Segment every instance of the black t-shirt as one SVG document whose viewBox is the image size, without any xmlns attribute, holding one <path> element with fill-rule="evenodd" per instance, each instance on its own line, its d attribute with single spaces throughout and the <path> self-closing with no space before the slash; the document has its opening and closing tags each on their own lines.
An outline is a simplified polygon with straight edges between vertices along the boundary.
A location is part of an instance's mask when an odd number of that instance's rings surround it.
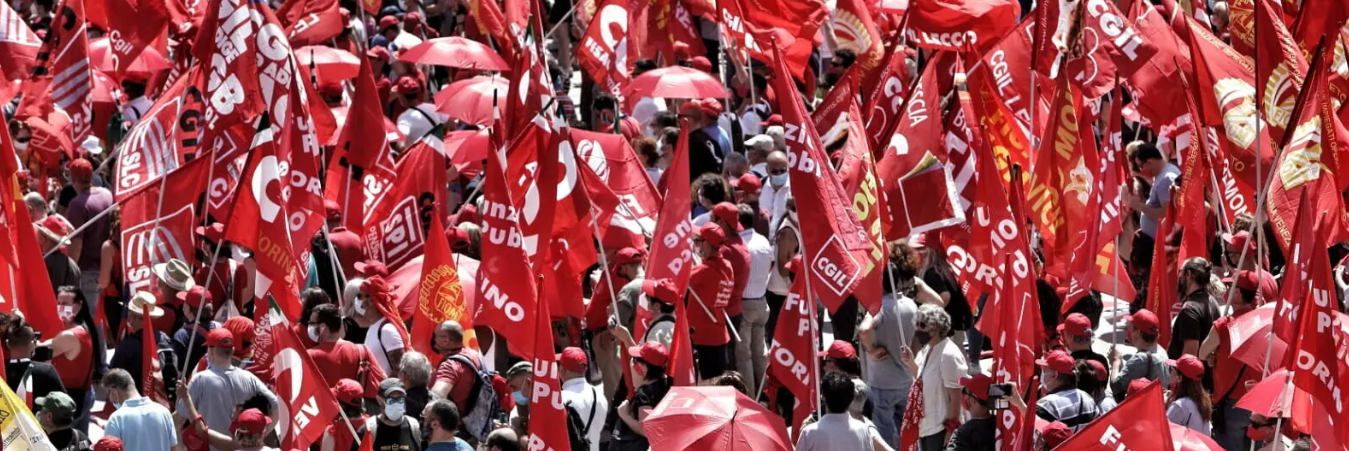
<svg viewBox="0 0 1349 451">
<path fill-rule="evenodd" d="M 17 392 L 26 371 L 32 381 L 31 387 L 33 399 L 41 398 L 52 392 L 66 392 L 65 388 L 58 373 L 52 365 L 44 362 L 34 362 L 28 359 L 9 360 L 5 368 L 7 376 L 6 380 L 10 389 Z"/>
<path fill-rule="evenodd" d="M 690 173 L 690 184 L 704 173 L 720 173 L 722 166 L 722 160 L 725 154 L 725 149 L 721 149 L 717 141 L 701 129 L 690 131 L 688 137 Z"/>
<path fill-rule="evenodd" d="M 394 426 L 388 425 L 376 419 L 376 428 L 373 447 L 374 451 L 422 451 L 421 438 L 414 435 L 409 422 L 404 418 L 400 425 Z"/>
<path fill-rule="evenodd" d="M 951 318 L 951 331 L 962 331 L 970 329 L 973 318 L 973 313 L 968 301 L 958 285 L 949 283 L 939 275 L 935 269 L 929 268 L 923 275 L 923 281 L 938 294 L 949 293 L 949 300 L 945 306 L 945 310 Z"/>
<path fill-rule="evenodd" d="M 1211 329 L 1213 324 L 1219 316 L 1219 307 L 1204 290 L 1199 290 L 1187 296 L 1180 310 L 1172 328 L 1170 342 L 1167 349 L 1169 358 L 1177 359 L 1183 354 L 1184 342 L 1188 340 L 1195 340 L 1202 343 L 1206 338 Z"/>
<path fill-rule="evenodd" d="M 1090 349 L 1084 349 L 1071 352 L 1071 356 L 1076 360 L 1093 360 L 1101 363 L 1104 368 L 1110 368 L 1108 361 L 1105 357 L 1098 353 L 1097 353 Z"/>
<path fill-rule="evenodd" d="M 951 437 L 945 451 L 978 451 L 991 450 L 996 448 L 995 436 L 996 424 L 993 417 L 971 419 L 959 427 Z"/>
<path fill-rule="evenodd" d="M 47 436 L 57 450 L 62 451 L 90 451 L 92 445 L 86 434 L 78 430 L 72 429 L 64 429 L 50 432 Z"/>
<path fill-rule="evenodd" d="M 631 413 L 635 418 L 642 407 L 654 408 L 664 397 L 672 387 L 672 378 L 662 378 L 657 380 L 650 381 L 637 388 L 630 405 Z M 647 439 L 629 428 L 625 422 L 620 419 L 615 424 L 614 440 L 625 444 L 619 448 L 623 450 L 630 449 L 626 445 L 641 445 L 646 446 Z"/>
</svg>

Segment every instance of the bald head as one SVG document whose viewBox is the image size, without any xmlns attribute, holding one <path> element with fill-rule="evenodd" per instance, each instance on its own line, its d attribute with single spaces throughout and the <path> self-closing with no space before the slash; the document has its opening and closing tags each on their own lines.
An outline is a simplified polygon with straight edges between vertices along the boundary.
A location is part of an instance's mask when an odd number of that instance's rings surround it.
<svg viewBox="0 0 1349 451">
<path fill-rule="evenodd" d="M 439 324 L 432 338 L 432 346 L 435 351 L 444 354 L 455 354 L 464 347 L 464 328 L 456 321 L 448 320 Z"/>
<path fill-rule="evenodd" d="M 438 326 L 437 333 L 444 334 L 451 340 L 455 342 L 462 342 L 464 333 L 463 327 L 456 321 L 452 320 L 448 320 L 443 322 Z"/>
<path fill-rule="evenodd" d="M 513 429 L 503 427 L 493 431 L 488 435 L 483 444 L 488 450 L 509 451 L 518 451 L 522 450 L 520 441 L 518 436 Z"/>
<path fill-rule="evenodd" d="M 780 188 L 787 184 L 787 172 L 789 163 L 787 154 L 779 150 L 770 153 L 767 158 L 766 163 L 769 179 L 769 184 L 775 188 Z"/>
</svg>

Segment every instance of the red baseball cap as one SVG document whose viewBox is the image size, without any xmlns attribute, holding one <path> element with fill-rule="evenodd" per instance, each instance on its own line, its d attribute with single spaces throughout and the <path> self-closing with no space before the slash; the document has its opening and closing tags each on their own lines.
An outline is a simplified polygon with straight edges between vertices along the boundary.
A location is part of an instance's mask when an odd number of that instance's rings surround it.
<svg viewBox="0 0 1349 451">
<path fill-rule="evenodd" d="M 208 290 L 204 286 L 197 285 L 186 291 L 180 291 L 174 296 L 181 302 L 192 308 L 199 308 L 202 304 L 203 299 L 214 306 L 212 296 Z"/>
<path fill-rule="evenodd" d="M 88 182 L 92 179 L 93 171 L 93 166 L 89 161 L 83 158 L 78 158 L 68 163 L 67 168 L 73 180 L 81 182 Z"/>
<path fill-rule="evenodd" d="M 764 125 L 765 127 L 772 126 L 784 126 L 784 121 L 783 117 L 779 114 L 772 114 L 765 120 Z"/>
<path fill-rule="evenodd" d="M 1227 244 L 1230 251 L 1236 252 L 1240 252 L 1244 249 L 1255 250 L 1255 243 L 1251 238 L 1250 232 L 1240 231 L 1235 233 L 1225 233 L 1221 234 L 1222 241 Z M 1248 253 L 1248 258 L 1253 256 Z"/>
<path fill-rule="evenodd" d="M 977 374 L 960 378 L 958 383 L 972 396 L 980 400 L 987 401 L 990 389 L 994 382 L 991 377 L 983 374 Z"/>
<path fill-rule="evenodd" d="M 394 92 L 401 95 L 420 94 L 423 88 L 422 83 L 416 77 L 404 75 L 398 79 L 393 89 Z"/>
<path fill-rule="evenodd" d="M 375 46 L 366 51 L 366 56 L 369 58 L 375 58 L 381 61 L 386 63 L 390 61 L 391 55 L 388 50 L 384 47 L 379 46 Z"/>
<path fill-rule="evenodd" d="M 709 59 L 703 56 L 698 56 L 690 59 L 690 67 L 697 70 L 710 73 L 712 68 L 712 64 Z"/>
<path fill-rule="evenodd" d="M 1078 337 L 1090 335 L 1091 327 L 1091 322 L 1086 316 L 1080 313 L 1073 313 L 1068 316 L 1063 323 L 1059 325 L 1058 330 L 1060 333 Z"/>
<path fill-rule="evenodd" d="M 701 101 L 697 99 L 692 99 L 683 102 L 680 106 L 679 113 L 681 116 L 695 113 L 702 114 L 703 110 L 701 106 Z"/>
<path fill-rule="evenodd" d="M 643 293 L 648 297 L 667 304 L 674 304 L 679 298 L 679 294 L 676 290 L 674 284 L 668 279 L 645 279 L 642 285 Z"/>
<path fill-rule="evenodd" d="M 725 241 L 726 237 L 721 227 L 715 224 L 707 223 L 698 229 L 698 235 L 702 240 L 715 247 L 722 245 Z"/>
<path fill-rule="evenodd" d="M 342 218 L 341 206 L 338 202 L 330 200 L 324 202 L 326 217 L 327 221 L 340 221 Z"/>
<path fill-rule="evenodd" d="M 222 240 L 224 236 L 224 223 L 214 222 L 207 226 L 200 226 L 196 227 L 195 232 L 198 236 L 201 236 L 213 242 L 218 242 Z"/>
<path fill-rule="evenodd" d="M 378 28 L 382 31 L 389 27 L 398 25 L 400 22 L 396 16 L 392 15 L 381 17 L 378 24 Z"/>
<path fill-rule="evenodd" d="M 629 354 L 649 364 L 659 367 L 665 367 L 668 360 L 668 352 L 665 346 L 657 342 L 648 341 L 639 346 L 634 346 L 629 348 Z"/>
<path fill-rule="evenodd" d="M 715 205 L 712 210 L 712 214 L 723 222 L 731 226 L 733 230 L 739 231 L 741 228 L 739 221 L 739 210 L 737 206 L 729 202 L 722 202 Z"/>
<path fill-rule="evenodd" d="M 1166 361 L 1169 365 L 1176 368 L 1181 374 L 1190 379 L 1195 380 L 1201 379 L 1205 371 L 1203 363 L 1196 357 L 1190 354 L 1185 354 L 1178 359 Z"/>
<path fill-rule="evenodd" d="M 1063 350 L 1053 350 L 1042 359 L 1037 359 L 1035 363 L 1040 366 L 1047 367 L 1058 373 L 1071 373 L 1075 364 L 1075 359 L 1067 352 Z"/>
<path fill-rule="evenodd" d="M 835 340 L 829 347 L 826 353 L 827 357 L 834 359 L 852 359 L 857 357 L 856 351 L 852 344 L 843 340 Z"/>
<path fill-rule="evenodd" d="M 1088 364 L 1093 370 L 1098 381 L 1105 382 L 1108 378 L 1108 373 L 1104 365 L 1100 362 L 1096 360 L 1085 360 Z"/>
<path fill-rule="evenodd" d="M 1127 317 L 1131 324 L 1136 330 L 1156 333 L 1159 329 L 1159 319 L 1154 313 L 1146 309 L 1140 309 L 1139 311 Z"/>
<path fill-rule="evenodd" d="M 117 437 L 105 435 L 93 445 L 93 451 L 124 451 L 124 445 L 121 439 Z"/>
<path fill-rule="evenodd" d="M 469 248 L 471 243 L 469 234 L 466 230 L 453 226 L 446 229 L 446 237 L 448 242 L 452 249 L 459 250 L 465 250 Z"/>
<path fill-rule="evenodd" d="M 234 338 L 231 331 L 223 327 L 217 327 L 209 332 L 206 339 L 205 344 L 206 347 L 213 347 L 234 348 Z"/>
<path fill-rule="evenodd" d="M 332 388 L 332 392 L 337 401 L 345 404 L 354 405 L 359 404 L 364 396 L 364 390 L 360 383 L 351 379 L 343 378 L 338 381 L 336 385 Z"/>
<path fill-rule="evenodd" d="M 231 423 L 230 428 L 231 433 L 257 434 L 261 434 L 269 421 L 269 418 L 256 408 L 252 408 L 241 412 L 235 420 Z"/>
<path fill-rule="evenodd" d="M 743 191 L 747 194 L 753 195 L 757 195 L 760 191 L 762 187 L 762 183 L 758 177 L 752 173 L 746 173 L 731 181 L 731 186 L 736 189 Z"/>
<path fill-rule="evenodd" d="M 1126 394 L 1126 398 L 1132 396 L 1136 393 L 1144 389 L 1154 381 L 1144 378 L 1137 378 L 1130 382 L 1127 389 Z"/>
<path fill-rule="evenodd" d="M 626 247 L 621 249 L 616 253 L 612 263 L 615 266 L 619 266 L 631 263 L 643 261 L 645 254 L 642 250 L 631 247 Z"/>
<path fill-rule="evenodd" d="M 237 358 L 246 357 L 252 353 L 252 344 L 254 337 L 255 324 L 253 320 L 245 316 L 235 316 L 230 318 L 223 323 L 222 328 L 231 332 L 238 341 L 239 344 L 234 347 L 233 356 Z"/>
<path fill-rule="evenodd" d="M 343 88 L 341 81 L 335 80 L 326 80 L 319 85 L 318 92 L 321 96 L 339 98 L 342 96 Z"/>
<path fill-rule="evenodd" d="M 1045 443 L 1046 447 L 1051 449 L 1061 444 L 1066 441 L 1072 436 L 1073 432 L 1066 424 L 1058 421 L 1054 421 L 1046 425 L 1041 432 L 1042 439 Z"/>
<path fill-rule="evenodd" d="M 388 277 L 389 273 L 388 268 L 381 262 L 373 260 L 354 263 L 354 268 L 366 278 L 377 276 Z"/>
<path fill-rule="evenodd" d="M 705 98 L 700 101 L 700 106 L 705 114 L 713 118 L 720 115 L 723 110 L 721 103 L 717 99 L 711 98 Z"/>
<path fill-rule="evenodd" d="M 557 358 L 561 368 L 576 372 L 583 372 L 587 370 L 588 366 L 588 358 L 585 352 L 581 348 L 575 347 L 568 347 L 563 349 L 562 353 Z"/>
</svg>

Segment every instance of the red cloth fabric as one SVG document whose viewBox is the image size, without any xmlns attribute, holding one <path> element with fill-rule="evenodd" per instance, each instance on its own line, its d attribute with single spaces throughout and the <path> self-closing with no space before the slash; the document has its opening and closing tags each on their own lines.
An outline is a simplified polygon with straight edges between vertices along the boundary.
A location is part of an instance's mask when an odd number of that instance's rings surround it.
<svg viewBox="0 0 1349 451">
<path fill-rule="evenodd" d="M 197 269 L 194 273 L 194 280 L 197 285 L 206 286 L 208 277 L 211 283 L 207 288 L 211 295 L 213 308 L 218 312 L 228 297 L 227 292 L 233 295 L 236 307 L 242 309 L 244 303 L 242 299 L 247 296 L 246 280 L 239 268 L 232 271 L 230 268 L 233 263 L 225 255 L 217 260 L 214 271 L 216 275 L 210 276 L 211 272 L 204 266 Z M 226 289 L 228 283 L 230 290 Z M 306 335 L 302 333 L 302 338 Z"/>
<path fill-rule="evenodd" d="M 354 267 L 355 263 L 367 260 L 365 253 L 365 242 L 360 236 L 344 227 L 338 227 L 331 231 L 330 238 L 333 247 L 341 263 L 344 276 L 349 279 L 354 277 L 358 273 Z M 305 335 L 301 334 L 302 340 Z"/>
<path fill-rule="evenodd" d="M 351 379 L 361 383 L 365 390 L 365 397 L 374 398 L 377 394 L 378 384 L 387 377 L 365 346 L 343 340 L 323 343 L 306 350 L 319 372 L 331 385 L 342 379 Z M 362 361 L 367 368 L 365 377 L 361 377 Z"/>
<path fill-rule="evenodd" d="M 608 310 L 613 301 L 614 295 L 609 289 L 609 284 L 606 280 L 610 273 L 603 273 L 597 283 L 595 290 L 590 302 L 586 307 L 585 315 L 586 329 L 595 332 L 605 329 L 608 325 Z M 618 275 L 612 284 L 615 290 L 620 290 L 631 280 Z"/>
<path fill-rule="evenodd" d="M 450 355 L 446 355 L 439 365 L 431 382 L 432 386 L 442 381 L 448 383 L 451 388 L 447 397 L 454 402 L 461 412 L 467 411 L 465 405 L 472 390 L 477 376 L 474 370 L 450 358 Z M 480 368 L 482 367 L 482 356 L 470 348 L 463 348 L 458 355 L 465 355 L 476 365 Z"/>
<path fill-rule="evenodd" d="M 295 323 L 290 326 L 292 330 L 300 340 L 302 346 L 303 346 L 307 349 L 315 348 L 319 343 L 311 339 L 309 336 L 306 325 L 299 323 Z M 334 380 L 333 385 L 337 384 Z"/>
<path fill-rule="evenodd" d="M 61 355 L 54 355 L 51 360 L 51 364 L 57 371 L 65 388 L 70 389 L 87 389 L 91 387 L 93 360 L 93 346 L 91 337 L 88 332 L 83 326 L 75 326 L 65 330 L 74 334 L 79 343 L 79 353 L 73 358 L 67 358 Z"/>
<path fill-rule="evenodd" d="M 643 128 L 639 122 L 630 116 L 623 116 L 619 121 L 620 132 L 628 141 L 644 135 Z M 610 123 L 603 126 L 599 131 L 602 133 L 612 133 L 614 125 Z"/>
<path fill-rule="evenodd" d="M 734 286 L 731 292 L 730 301 L 726 309 L 727 313 L 732 317 L 740 316 L 743 312 L 743 306 L 741 301 L 748 279 L 750 269 L 750 256 L 747 245 L 738 233 L 730 233 L 719 250 L 723 260 L 727 261 L 731 268 L 734 281 Z"/>
<path fill-rule="evenodd" d="M 1240 399 L 1248 390 L 1247 382 L 1255 382 L 1261 379 L 1261 373 L 1250 368 L 1246 368 L 1245 364 L 1231 355 L 1231 343 L 1229 331 L 1237 316 L 1225 316 L 1214 321 L 1213 328 L 1219 339 L 1219 346 L 1215 356 L 1215 365 L 1213 369 L 1213 397 L 1215 401 L 1222 399 L 1225 395 L 1231 399 Z"/>
<path fill-rule="evenodd" d="M 731 340 L 723 319 L 726 308 L 718 302 L 718 299 L 730 299 L 734 285 L 734 276 L 732 267 L 727 260 L 718 256 L 706 260 L 701 264 L 693 268 L 689 288 L 697 297 L 689 296 L 687 308 L 689 323 L 693 330 L 691 340 L 694 345 L 705 346 L 723 345 Z M 698 305 L 698 298 L 706 305 L 706 310 Z M 709 310 L 713 316 L 708 316 Z"/>
</svg>

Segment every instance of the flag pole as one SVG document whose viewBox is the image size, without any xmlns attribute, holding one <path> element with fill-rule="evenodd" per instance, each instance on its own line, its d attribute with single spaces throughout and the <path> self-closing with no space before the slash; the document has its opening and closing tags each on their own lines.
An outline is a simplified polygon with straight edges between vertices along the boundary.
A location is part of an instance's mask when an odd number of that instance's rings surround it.
<svg viewBox="0 0 1349 451">
<path fill-rule="evenodd" d="M 215 269 L 221 249 L 224 247 L 223 238 L 221 242 L 217 243 L 213 252 L 211 261 L 208 267 L 208 273 L 206 281 L 203 286 L 209 293 L 209 287 L 215 275 Z M 189 336 L 186 349 L 192 349 L 195 339 L 198 334 L 199 328 L 193 327 Z M 196 320 L 200 321 L 206 302 L 201 302 L 197 309 L 195 316 Z M 184 359 L 182 370 L 178 373 L 181 375 L 186 375 L 190 359 Z M 230 302 L 228 299 L 221 302 Z"/>
<path fill-rule="evenodd" d="M 810 280 L 809 270 L 802 268 L 802 273 L 797 276 L 805 278 L 806 294 L 807 299 L 803 299 L 802 303 L 806 304 L 811 318 L 812 342 L 812 360 L 814 368 L 814 377 L 815 385 L 819 386 L 820 380 L 821 368 L 818 362 L 819 334 L 818 323 L 819 319 L 816 314 L 818 309 L 814 294 Z M 804 242 L 799 226 L 794 231 L 797 236 L 799 248 L 802 252 L 804 264 L 805 250 Z M 818 400 L 814 400 L 816 413 L 818 417 L 822 417 L 823 413 L 821 408 L 822 404 Z M 892 288 L 893 290 L 894 284 L 892 279 Z"/>
<path fill-rule="evenodd" d="M 604 273 L 606 283 L 610 293 L 611 301 L 616 298 L 618 293 L 614 290 L 613 279 L 613 272 L 608 263 L 607 254 L 598 225 L 596 217 L 595 207 L 590 205 L 591 222 L 592 228 L 600 251 L 598 257 L 599 263 Z M 612 318 L 617 318 L 616 309 L 612 301 L 609 310 Z M 586 325 L 589 327 L 594 327 L 597 325 Z"/>
</svg>

